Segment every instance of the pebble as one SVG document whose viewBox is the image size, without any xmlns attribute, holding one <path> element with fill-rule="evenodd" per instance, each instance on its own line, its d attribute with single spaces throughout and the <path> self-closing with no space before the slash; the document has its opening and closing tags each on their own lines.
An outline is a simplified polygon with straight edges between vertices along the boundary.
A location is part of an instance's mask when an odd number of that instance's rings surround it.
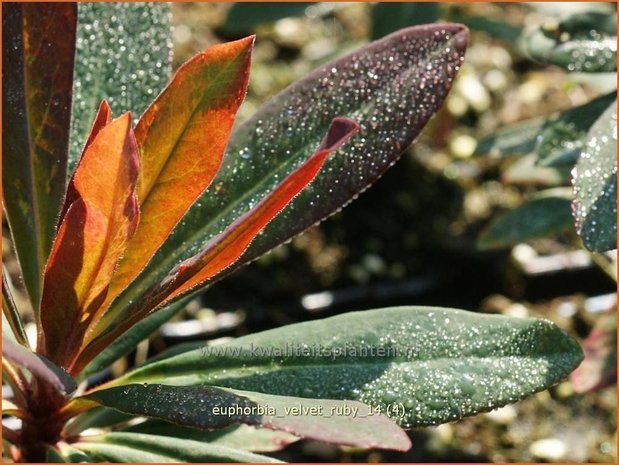
<svg viewBox="0 0 619 465">
<path fill-rule="evenodd" d="M 567 450 L 567 445 L 562 440 L 555 438 L 546 438 L 535 441 L 529 448 L 529 452 L 537 458 L 545 460 L 554 461 L 562 460 L 566 456 Z"/>
</svg>

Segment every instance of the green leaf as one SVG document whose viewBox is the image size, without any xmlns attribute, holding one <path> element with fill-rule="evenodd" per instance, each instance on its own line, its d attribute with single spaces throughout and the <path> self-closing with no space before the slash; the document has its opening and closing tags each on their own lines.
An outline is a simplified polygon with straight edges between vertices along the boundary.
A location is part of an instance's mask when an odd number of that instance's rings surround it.
<svg viewBox="0 0 619 465">
<path fill-rule="evenodd" d="M 475 16 L 464 14 L 453 13 L 449 15 L 448 20 L 464 24 L 473 31 L 479 31 L 488 34 L 489 36 L 501 39 L 511 44 L 517 43 L 522 33 L 522 29 L 520 27 L 514 26 L 504 21 L 493 19 L 483 16 Z"/>
<path fill-rule="evenodd" d="M 474 155 L 483 155 L 488 154 L 494 157 L 500 157 L 516 155 L 525 155 L 531 153 L 535 149 L 538 134 L 542 131 L 547 122 L 546 118 L 535 118 L 504 127 L 498 130 L 493 134 L 485 138 L 478 142 Z"/>
<path fill-rule="evenodd" d="M 69 174 L 71 174 L 81 153 L 89 132 L 92 120 L 102 100 L 106 98 L 116 116 L 129 110 L 137 117 L 142 113 L 168 82 L 171 72 L 171 43 L 170 8 L 168 3 L 85 2 L 79 4 L 74 84 L 73 91 L 74 96 L 71 120 Z"/>
<path fill-rule="evenodd" d="M 538 155 L 537 164 L 544 166 L 555 166 L 572 165 L 576 160 L 584 141 L 587 132 L 593 123 L 616 98 L 616 91 L 595 99 L 587 103 L 552 116 L 535 118 L 504 127 L 479 142 L 475 151 L 475 155 L 488 154 L 495 157 L 501 157 L 534 153 Z"/>
<path fill-rule="evenodd" d="M 81 381 L 103 370 L 109 366 L 119 358 L 128 354 L 143 340 L 147 338 L 153 333 L 162 325 L 182 310 L 190 298 L 187 298 L 174 303 L 164 309 L 150 315 L 133 326 L 99 354 L 81 371 L 78 380 Z"/>
<path fill-rule="evenodd" d="M 8 273 L 7 272 L 4 266 L 2 268 L 2 294 L 3 324 L 5 320 L 11 331 L 12 340 L 22 345 L 27 348 L 30 348 L 26 332 L 12 295 L 12 291 L 13 287 Z"/>
<path fill-rule="evenodd" d="M 205 342 L 201 341 L 189 341 L 175 344 L 160 352 L 156 355 L 146 360 L 145 364 L 152 363 L 156 361 L 174 356 L 188 351 L 193 350 L 199 349 L 205 346 Z"/>
<path fill-rule="evenodd" d="M 264 456 L 245 451 L 218 445 L 174 438 L 134 433 L 119 433 L 115 432 L 93 437 L 84 438 L 81 442 L 75 443 L 74 447 L 90 453 L 94 453 L 110 462 L 154 462 L 158 463 L 177 462 L 242 462 L 271 463 L 280 461 Z"/>
<path fill-rule="evenodd" d="M 242 424 L 229 426 L 222 429 L 210 431 L 204 431 L 192 428 L 176 426 L 172 427 L 166 421 L 149 420 L 136 425 L 125 428 L 122 432 L 128 432 L 177 437 L 181 439 L 187 439 L 255 452 L 268 452 L 280 450 L 290 443 L 298 441 L 298 437 L 282 431 L 276 431 Z"/>
<path fill-rule="evenodd" d="M 537 138 L 537 145 L 535 150 L 539 158 L 538 163 L 544 166 L 574 165 L 584 145 L 587 133 L 592 125 L 617 97 L 616 92 L 613 93 L 597 98 L 587 103 L 563 112 L 556 118 L 549 118 Z"/>
<path fill-rule="evenodd" d="M 536 154 L 532 153 L 522 157 L 513 163 L 502 173 L 501 180 L 504 184 L 512 184 L 526 186 L 541 186 L 546 187 L 563 186 L 568 185 L 571 177 L 571 166 L 540 166 L 536 164 L 537 158 Z"/>
<path fill-rule="evenodd" d="M 38 309 L 44 267 L 52 245 L 65 188 L 76 22 L 76 6 L 72 3 L 51 3 L 42 5 L 11 3 L 2 7 L 3 25 L 3 108 L 2 112 L 3 128 L 3 174 L 2 178 L 3 200 L 23 278 L 33 308 Z"/>
<path fill-rule="evenodd" d="M 612 72 L 617 70 L 617 51 L 616 14 L 594 11 L 585 13 L 577 13 L 563 20 L 557 25 L 543 26 L 533 31 L 524 37 L 524 46 L 528 54 L 534 59 L 542 63 L 556 65 L 573 72 Z"/>
<path fill-rule="evenodd" d="M 432 23 L 436 22 L 439 18 L 440 12 L 440 5 L 435 2 L 401 2 L 385 3 L 381 2 L 373 6 L 371 15 L 372 25 L 371 39 L 375 40 L 387 35 L 397 30 L 408 26 Z"/>
<path fill-rule="evenodd" d="M 478 314 L 459 310 L 427 307 L 397 307 L 350 313 L 326 319 L 292 325 L 243 337 L 228 343 L 186 353 L 139 368 L 113 383 L 117 384 L 133 382 L 163 382 L 176 385 L 218 385 L 279 395 L 358 400 L 388 414 L 405 427 L 443 423 L 496 408 L 547 388 L 567 376 L 582 360 L 582 352 L 577 343 L 552 323 L 544 320 Z"/>
<path fill-rule="evenodd" d="M 211 185 L 191 208 L 140 275 L 112 304 L 110 311 L 113 315 L 161 281 L 177 264 L 187 259 L 273 190 L 276 185 L 310 157 L 336 116 L 348 116 L 362 126 L 360 132 L 326 161 L 320 173 L 264 230 L 252 243 L 240 259 L 215 278 L 219 279 L 335 212 L 378 178 L 413 140 L 441 105 L 461 64 L 467 40 L 467 30 L 459 25 L 441 24 L 414 27 L 400 31 L 322 67 L 276 96 L 234 132 L 221 168 Z"/>
<path fill-rule="evenodd" d="M 99 461 L 93 456 L 91 456 L 65 443 L 58 443 L 58 448 L 50 446 L 47 446 L 47 454 L 46 461 L 49 463 L 70 463 L 93 462 Z"/>
<path fill-rule="evenodd" d="M 303 16 L 309 6 L 313 5 L 315 2 L 297 2 L 293 3 L 283 2 L 262 2 L 258 3 L 235 3 L 229 10 L 224 23 L 221 27 L 221 32 L 228 34 L 240 34 L 253 32 L 259 26 L 277 21 L 277 20 L 293 16 Z"/>
<path fill-rule="evenodd" d="M 574 201 L 573 208 L 576 230 L 581 237 L 585 246 L 590 250 L 599 252 L 616 249 L 617 185 L 617 105 L 615 101 L 593 125 L 588 133 L 586 142 L 579 159 L 573 171 Z"/>
<path fill-rule="evenodd" d="M 360 402 L 280 396 L 208 386 L 173 386 L 145 383 L 141 384 L 131 384 L 97 390 L 76 400 L 75 404 L 92 401 L 127 413 L 165 420 L 178 425 L 208 430 L 225 427 L 235 423 L 243 423 L 287 432 L 299 436 L 322 441 L 365 448 L 378 448 L 404 451 L 410 449 L 410 441 L 406 435 L 397 425 Z"/>
<path fill-rule="evenodd" d="M 93 428 L 95 429 L 106 428 L 119 425 L 125 423 L 134 418 L 134 416 L 123 413 L 113 409 L 102 407 L 98 407 L 86 411 L 73 418 L 65 427 L 63 430 L 64 437 L 76 436 L 83 431 Z"/>
<path fill-rule="evenodd" d="M 571 211 L 571 190 L 561 188 L 541 192 L 518 207 L 510 210 L 493 220 L 480 236 L 477 245 L 482 249 L 491 249 L 512 246 L 538 237 L 542 237 L 570 230 L 573 223 Z"/>
</svg>

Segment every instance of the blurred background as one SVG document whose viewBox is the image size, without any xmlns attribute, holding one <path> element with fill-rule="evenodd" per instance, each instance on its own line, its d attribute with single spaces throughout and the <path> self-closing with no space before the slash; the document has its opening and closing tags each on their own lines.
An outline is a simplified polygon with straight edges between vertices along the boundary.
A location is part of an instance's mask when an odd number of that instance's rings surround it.
<svg viewBox="0 0 619 465">
<path fill-rule="evenodd" d="M 444 106 L 402 158 L 376 184 L 345 209 L 217 285 L 192 302 L 149 341 L 113 368 L 120 371 L 176 343 L 225 338 L 349 311 L 404 304 L 449 306 L 489 313 L 548 318 L 593 348 L 585 370 L 556 386 L 516 404 L 454 423 L 410 431 L 414 448 L 407 453 L 369 452 L 302 440 L 273 455 L 286 461 L 417 461 L 500 462 L 525 461 L 616 462 L 616 252 L 591 253 L 584 249 L 571 224 L 533 237 L 522 235 L 506 243 L 489 243 L 479 239 L 498 216 L 517 207 L 541 189 L 570 186 L 569 166 L 536 166 L 529 156 L 535 149 L 537 133 L 503 132 L 519 122 L 552 115 L 576 107 L 616 90 L 616 72 L 593 73 L 535 62 L 527 51 L 529 30 L 550 30 L 571 14 L 613 19 L 617 13 L 613 4 L 545 3 L 450 3 L 290 3 L 264 4 L 173 3 L 172 7 L 174 68 L 210 45 L 255 33 L 257 37 L 247 98 L 241 109 L 238 122 L 244 120 L 273 95 L 319 65 L 407 25 L 441 21 L 464 22 L 472 31 L 465 62 Z M 15 271 L 16 263 L 10 259 L 11 245 L 4 229 L 3 260 Z"/>
</svg>

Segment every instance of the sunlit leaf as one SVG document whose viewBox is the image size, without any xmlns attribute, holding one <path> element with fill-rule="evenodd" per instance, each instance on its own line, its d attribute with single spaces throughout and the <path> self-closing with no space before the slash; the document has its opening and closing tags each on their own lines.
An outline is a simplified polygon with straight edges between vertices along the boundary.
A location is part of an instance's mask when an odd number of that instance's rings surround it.
<svg viewBox="0 0 619 465">
<path fill-rule="evenodd" d="M 492 37 L 504 40 L 511 44 L 517 43 L 522 33 L 522 28 L 505 21 L 498 14 L 494 17 L 484 16 L 479 16 L 468 14 L 463 14 L 455 12 L 448 15 L 448 20 L 464 24 L 473 31 L 479 31 L 487 34 Z"/>
<path fill-rule="evenodd" d="M 440 11 L 440 7 L 439 3 L 433 2 L 380 2 L 373 6 L 371 16 L 371 26 L 372 30 L 371 35 L 372 40 L 378 39 L 402 28 L 415 25 L 433 23 L 439 19 Z"/>
<path fill-rule="evenodd" d="M 616 91 L 562 113 L 556 118 L 549 119 L 537 137 L 537 145 L 535 150 L 539 158 L 538 163 L 545 166 L 574 165 L 584 145 L 589 130 L 593 124 L 617 97 Z"/>
<path fill-rule="evenodd" d="M 232 425 L 225 428 L 211 431 L 205 431 L 187 427 L 182 427 L 175 425 L 171 427 L 170 423 L 159 420 L 150 420 L 123 429 L 124 432 L 130 432 L 166 436 L 192 440 L 255 452 L 268 452 L 280 450 L 289 444 L 298 441 L 300 438 L 289 433 L 251 426 L 243 424 Z"/>
<path fill-rule="evenodd" d="M 2 351 L 2 355 L 18 366 L 27 370 L 34 376 L 42 380 L 47 384 L 55 389 L 59 394 L 63 395 L 72 393 L 76 388 L 76 383 L 63 369 L 55 365 L 47 359 L 39 354 L 3 338 Z"/>
<path fill-rule="evenodd" d="M 571 166 L 558 166 L 554 167 L 548 166 L 540 166 L 536 164 L 537 160 L 537 156 L 532 153 L 517 160 L 508 167 L 501 175 L 501 181 L 506 184 L 512 184 L 526 186 L 530 186 L 551 187 L 568 185 L 571 177 L 570 172 Z"/>
<path fill-rule="evenodd" d="M 67 366 L 81 344 L 81 339 L 94 311 L 105 297 L 112 274 L 129 238 L 134 232 L 138 219 L 137 201 L 135 193 L 138 171 L 137 147 L 131 126 L 131 114 L 125 114 L 99 131 L 92 143 L 88 146 L 71 182 L 71 188 L 78 197 L 69 207 L 60 226 L 45 272 L 41 311 L 42 331 L 39 336 L 38 350 L 60 365 Z"/>
<path fill-rule="evenodd" d="M 33 308 L 38 309 L 45 263 L 51 249 L 65 187 L 74 56 L 76 21 L 76 7 L 73 3 L 24 4 L 8 3 L 2 5 L 3 27 L 3 106 L 2 184 L 4 204 L 22 274 Z"/>
<path fill-rule="evenodd" d="M 587 139 L 578 161 L 572 173 L 573 177 L 574 195 L 573 211 L 576 229 L 587 248 L 593 251 L 604 251 L 616 249 L 617 239 L 616 235 L 617 205 L 617 105 L 615 101 L 594 124 L 587 135 Z"/>
<path fill-rule="evenodd" d="M 49 463 L 72 463 L 95 462 L 100 458 L 94 455 L 90 455 L 73 447 L 66 443 L 61 442 L 57 444 L 57 447 L 47 446 L 47 450 L 46 461 Z"/>
<path fill-rule="evenodd" d="M 516 155 L 525 155 L 533 152 L 536 144 L 538 134 L 542 131 L 548 121 L 544 118 L 534 118 L 526 121 L 516 123 L 500 129 L 491 135 L 480 140 L 477 145 L 475 150 L 474 155 L 489 155 L 495 157 L 500 157 Z"/>
<path fill-rule="evenodd" d="M 553 64 L 573 72 L 612 72 L 617 70 L 617 48 L 616 15 L 612 13 L 592 11 L 585 13 L 577 13 L 561 21 L 558 25 L 544 26 L 534 30 L 523 39 L 526 50 L 532 58 L 543 63 Z"/>
<path fill-rule="evenodd" d="M 172 49 L 170 4 L 163 2 L 79 2 L 75 68 L 71 122 L 69 173 L 73 172 L 88 136 L 92 116 L 103 98 L 108 101 L 116 115 L 130 111 L 136 116 L 142 114 L 167 83 L 171 73 Z"/>
<path fill-rule="evenodd" d="M 90 428 L 99 429 L 103 429 L 113 427 L 126 423 L 135 418 L 134 416 L 109 408 L 103 407 L 97 407 L 86 411 L 71 419 L 63 429 L 63 436 L 66 437 L 76 436 L 80 433 Z"/>
<path fill-rule="evenodd" d="M 599 97 L 585 104 L 580 105 L 555 115 L 535 118 L 510 125 L 479 141 L 475 151 L 475 155 L 488 155 L 498 157 L 517 155 L 525 155 L 533 153 L 537 155 L 536 163 L 545 166 L 558 166 L 573 165 L 577 158 L 583 145 L 587 132 L 595 121 L 616 98 L 616 92 Z"/>
<path fill-rule="evenodd" d="M 176 302 L 167 307 L 152 314 L 140 321 L 130 328 L 114 341 L 114 343 L 106 347 L 98 353 L 93 358 L 84 369 L 80 371 L 78 379 L 82 380 L 107 368 L 115 361 L 121 357 L 126 355 L 133 351 L 140 342 L 148 337 L 162 326 L 166 322 L 182 310 L 186 304 L 186 300 L 181 300 L 180 302 Z"/>
<path fill-rule="evenodd" d="M 275 395 L 333 399 L 355 399 L 387 413 L 404 427 L 443 423 L 503 406 L 550 387 L 568 375 L 582 361 L 582 351 L 575 341 L 552 323 L 545 320 L 486 315 L 450 309 L 421 307 L 398 307 L 345 314 L 322 320 L 296 324 L 243 337 L 227 343 L 189 352 L 139 368 L 115 381 L 113 385 L 148 382 L 190 386 L 211 385 L 258 391 Z"/>
<path fill-rule="evenodd" d="M 359 402 L 289 397 L 234 390 L 208 386 L 170 386 L 158 384 L 131 384 L 97 391 L 76 400 L 76 404 L 83 402 L 95 402 L 128 413 L 162 419 L 175 424 L 202 429 L 220 428 L 236 423 L 242 423 L 283 431 L 306 438 L 366 448 L 376 448 L 406 450 L 410 449 L 410 441 L 404 432 L 386 417 Z"/>
<path fill-rule="evenodd" d="M 212 184 L 192 207 L 141 274 L 112 304 L 110 314 L 117 314 L 163 279 L 180 263 L 199 252 L 206 244 L 259 202 L 312 154 L 335 117 L 346 116 L 359 123 L 362 130 L 340 152 L 329 158 L 315 180 L 288 205 L 253 242 L 242 257 L 220 274 L 220 278 L 327 217 L 352 199 L 380 176 L 415 138 L 442 103 L 462 62 L 467 40 L 466 28 L 453 24 L 439 24 L 405 29 L 322 67 L 279 94 L 234 132 L 221 168 Z"/>
<path fill-rule="evenodd" d="M 228 12 L 224 23 L 221 27 L 221 31 L 226 34 L 230 34 L 249 33 L 254 31 L 256 27 L 274 22 L 280 19 L 293 16 L 303 16 L 308 7 L 314 4 L 314 2 L 272 2 L 246 3 L 240 2 L 233 5 Z"/>
<path fill-rule="evenodd" d="M 117 314 L 110 312 L 105 315 L 97 322 L 102 331 L 111 328 L 85 349 L 83 359 L 88 360 L 128 328 L 151 312 L 181 298 L 212 278 L 235 262 L 243 253 L 254 238 L 292 199 L 314 179 L 329 154 L 343 145 L 359 128 L 355 122 L 346 118 L 335 118 L 330 127 L 327 134 L 312 156 L 279 184 L 274 190 L 261 200 L 249 211 L 239 217 L 225 230 L 209 242 L 194 256 L 182 262 L 169 273 L 162 282 L 149 291 L 143 299 L 137 299 L 119 318 Z M 98 335 L 95 328 L 89 336 Z"/>
<path fill-rule="evenodd" d="M 478 246 L 483 249 L 506 247 L 515 245 L 532 239 L 562 232 L 572 229 L 573 222 L 571 212 L 571 190 L 555 189 L 541 192 L 518 207 L 510 210 L 493 220 L 482 233 L 478 240 Z"/>
<path fill-rule="evenodd" d="M 165 436 L 143 435 L 145 434 L 113 432 L 98 436 L 84 438 L 73 446 L 79 449 L 99 456 L 108 461 L 137 463 L 150 462 L 160 463 L 177 462 L 195 462 L 200 463 L 209 462 L 224 463 L 229 462 L 238 463 L 251 462 L 249 463 L 281 462 L 274 459 L 242 450 L 235 449 L 219 445 Z"/>
<path fill-rule="evenodd" d="M 239 41 L 216 45 L 197 55 L 179 69 L 170 83 L 141 117 L 136 129 L 136 138 L 140 148 L 140 171 L 137 192 L 140 209 L 140 222 L 134 236 L 131 240 L 115 274 L 106 301 L 101 306 L 97 319 L 106 309 L 110 301 L 133 280 L 145 265 L 189 207 L 211 182 L 220 166 L 237 110 L 245 95 L 249 74 L 249 62 L 253 45 L 253 36 Z"/>
<path fill-rule="evenodd" d="M 2 299 L 3 321 L 3 330 L 5 329 L 4 324 L 5 320 L 10 330 L 11 334 L 14 341 L 28 348 L 30 348 L 26 332 L 20 315 L 13 298 L 12 293 L 13 287 L 5 267 L 2 267 Z"/>
</svg>

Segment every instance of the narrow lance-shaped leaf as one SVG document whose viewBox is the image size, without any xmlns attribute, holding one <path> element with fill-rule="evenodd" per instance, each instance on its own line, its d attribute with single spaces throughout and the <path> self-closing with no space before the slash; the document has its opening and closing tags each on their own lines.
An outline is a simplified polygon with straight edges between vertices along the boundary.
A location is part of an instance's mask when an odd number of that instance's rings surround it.
<svg viewBox="0 0 619 465">
<path fill-rule="evenodd" d="M 539 194 L 527 200 L 521 205 L 504 213 L 491 222 L 482 233 L 478 240 L 478 246 L 483 249 L 487 249 L 512 246 L 538 237 L 542 237 L 566 231 L 573 228 L 573 224 L 571 212 L 571 190 L 567 188 L 559 188 L 540 192 Z"/>
<path fill-rule="evenodd" d="M 26 348 L 3 338 L 2 345 L 2 355 L 19 367 L 24 368 L 29 371 L 32 375 L 40 379 L 53 388 L 61 395 L 70 394 L 76 389 L 76 382 L 61 368 L 56 366 L 46 358 L 37 353 L 33 352 Z"/>
<path fill-rule="evenodd" d="M 583 145 L 588 130 L 604 111 L 616 98 L 616 91 L 555 115 L 535 118 L 510 125 L 497 131 L 479 142 L 475 151 L 475 155 L 489 155 L 497 157 L 535 153 L 538 157 L 535 163 L 548 166 L 570 165 L 574 163 Z"/>
<path fill-rule="evenodd" d="M 3 179 L 4 204 L 23 278 L 33 307 L 37 312 L 40 298 L 43 270 L 52 245 L 65 187 L 76 24 L 76 5 L 72 3 L 50 3 L 42 5 L 11 3 L 2 5 L 3 25 Z"/>
<path fill-rule="evenodd" d="M 612 103 L 616 101 L 618 95 L 614 92 L 595 99 L 585 104 L 568 110 L 555 119 L 550 119 L 538 136 L 536 150 L 539 158 L 538 163 L 548 166 L 573 165 L 576 161 L 586 141 L 587 133 L 593 124 Z"/>
<path fill-rule="evenodd" d="M 104 315 L 97 323 L 101 331 L 111 328 L 86 348 L 75 370 L 79 370 L 88 361 L 132 325 L 154 310 L 159 309 L 189 293 L 197 286 L 208 280 L 234 263 L 260 231 L 303 189 L 311 182 L 319 171 L 328 155 L 343 145 L 360 128 L 354 121 L 344 118 L 335 118 L 327 134 L 312 157 L 279 184 L 268 196 L 263 199 L 252 209 L 240 217 L 229 227 L 204 246 L 199 253 L 178 265 L 164 280 L 142 299 L 138 299 L 119 316 L 111 312 Z M 98 333 L 94 330 L 89 334 L 91 338 Z"/>
<path fill-rule="evenodd" d="M 141 117 L 136 129 L 136 137 L 140 150 L 140 172 L 137 190 L 141 218 L 136 233 L 130 242 L 111 283 L 108 296 L 97 314 L 96 320 L 103 314 L 111 300 L 130 283 L 146 264 L 189 207 L 211 182 L 219 168 L 237 110 L 245 95 L 249 74 L 249 66 L 254 36 L 237 41 L 213 46 L 196 56 L 178 70 L 171 82 Z"/>
<path fill-rule="evenodd" d="M 585 246 L 592 251 L 607 251 L 617 247 L 617 111 L 617 105 L 616 100 L 594 124 L 589 131 L 586 142 L 579 159 L 572 173 L 574 198 L 573 208 L 576 230 L 581 237 Z"/>
<path fill-rule="evenodd" d="M 164 2 L 78 2 L 78 23 L 75 55 L 74 94 L 71 116 L 69 174 L 73 173 L 89 133 L 89 127 L 92 116 L 103 99 L 108 101 L 115 115 L 130 111 L 135 115 L 142 114 L 167 83 L 171 74 L 172 52 L 170 3 Z"/>
<path fill-rule="evenodd" d="M 284 431 L 306 438 L 360 447 L 405 450 L 410 449 L 410 441 L 404 432 L 385 416 L 359 402 L 286 397 L 207 386 L 179 386 L 131 384 L 107 389 L 101 389 L 76 400 L 75 405 L 91 401 L 128 413 L 162 419 L 177 424 L 202 429 L 215 429 L 238 423 L 262 426 L 271 429 Z"/>
<path fill-rule="evenodd" d="M 415 25 L 431 23 L 435 22 L 439 19 L 440 11 L 440 4 L 436 2 L 381 2 L 373 5 L 371 16 L 372 23 L 371 34 L 372 40 L 378 39 L 399 29 Z"/>
<path fill-rule="evenodd" d="M 555 27 L 541 27 L 533 31 L 524 38 L 524 45 L 527 52 L 535 59 L 543 63 L 553 64 L 574 72 L 612 72 L 617 70 L 617 44 L 616 17 L 613 10 L 606 12 L 593 11 L 586 13 L 577 13 L 563 20 Z"/>
<path fill-rule="evenodd" d="M 138 170 L 137 147 L 131 126 L 131 114 L 126 114 L 101 129 L 87 149 L 72 181 L 72 185 L 79 197 L 68 209 L 59 230 L 45 273 L 41 312 L 42 331 L 39 336 L 38 350 L 60 365 L 67 366 L 81 343 L 81 339 L 93 313 L 105 296 L 114 268 L 137 224 L 138 214 L 135 192 Z"/>
<path fill-rule="evenodd" d="M 188 300 L 183 299 L 172 304 L 166 308 L 157 311 L 140 321 L 130 328 L 114 341 L 114 343 L 102 349 L 99 353 L 95 354 L 93 359 L 88 364 L 79 374 L 78 379 L 82 380 L 105 369 L 122 356 L 126 355 L 133 351 L 138 344 L 160 328 L 165 322 L 169 320 L 183 309 Z"/>
<path fill-rule="evenodd" d="M 231 8 L 229 9 L 224 23 L 221 27 L 222 33 L 231 34 L 248 33 L 254 31 L 257 27 L 274 22 L 283 18 L 294 16 L 304 16 L 309 6 L 314 5 L 315 2 L 269 2 L 251 3 L 239 2 L 233 4 Z"/>
<path fill-rule="evenodd" d="M 150 419 L 136 425 L 128 426 L 121 431 L 136 433 L 165 436 L 172 436 L 176 438 L 193 440 L 201 442 L 255 452 L 268 452 L 281 450 L 288 445 L 301 439 L 289 433 L 241 424 L 231 425 L 225 428 L 209 431 L 204 431 L 189 427 L 175 426 L 172 432 L 168 421 Z"/>
<path fill-rule="evenodd" d="M 104 460 L 113 462 L 146 463 L 166 463 L 173 462 L 206 463 L 240 463 L 279 463 L 279 460 L 245 451 L 210 443 L 174 438 L 166 434 L 161 436 L 132 433 L 120 433 L 114 432 L 96 436 L 86 437 L 72 445 L 78 449 L 96 455 Z"/>
<path fill-rule="evenodd" d="M 12 287 L 8 273 L 4 266 L 2 269 L 2 304 L 3 316 L 6 318 L 7 326 L 9 326 L 15 341 L 24 346 L 30 348 L 26 332 L 22 322 L 22 320 L 12 295 Z"/>
<path fill-rule="evenodd" d="M 545 320 L 478 314 L 452 309 L 420 307 L 397 307 L 346 314 L 322 320 L 296 324 L 243 337 L 228 343 L 185 353 L 138 368 L 108 385 L 163 382 L 173 385 L 214 385 L 278 395 L 333 399 L 355 399 L 387 413 L 404 427 L 443 423 L 496 408 L 550 387 L 568 375 L 582 361 L 582 351 L 575 341 L 552 323 Z"/>
<path fill-rule="evenodd" d="M 64 442 L 57 442 L 56 447 L 49 445 L 47 446 L 46 463 L 81 463 L 88 462 L 86 463 L 96 462 L 101 457 L 92 456 L 85 453 Z"/>
<path fill-rule="evenodd" d="M 221 168 L 211 185 L 183 218 L 146 267 L 112 304 L 112 313 L 116 313 L 164 279 L 175 266 L 197 253 L 208 242 L 254 206 L 299 165 L 309 158 L 335 117 L 349 117 L 361 126 L 360 132 L 337 154 L 329 159 L 312 184 L 295 198 L 250 246 L 240 259 L 218 276 L 222 277 L 330 215 L 352 199 L 380 176 L 415 138 L 441 105 L 462 62 L 468 34 L 465 27 L 454 24 L 436 24 L 405 29 L 324 66 L 280 93 L 233 133 Z"/>
</svg>

